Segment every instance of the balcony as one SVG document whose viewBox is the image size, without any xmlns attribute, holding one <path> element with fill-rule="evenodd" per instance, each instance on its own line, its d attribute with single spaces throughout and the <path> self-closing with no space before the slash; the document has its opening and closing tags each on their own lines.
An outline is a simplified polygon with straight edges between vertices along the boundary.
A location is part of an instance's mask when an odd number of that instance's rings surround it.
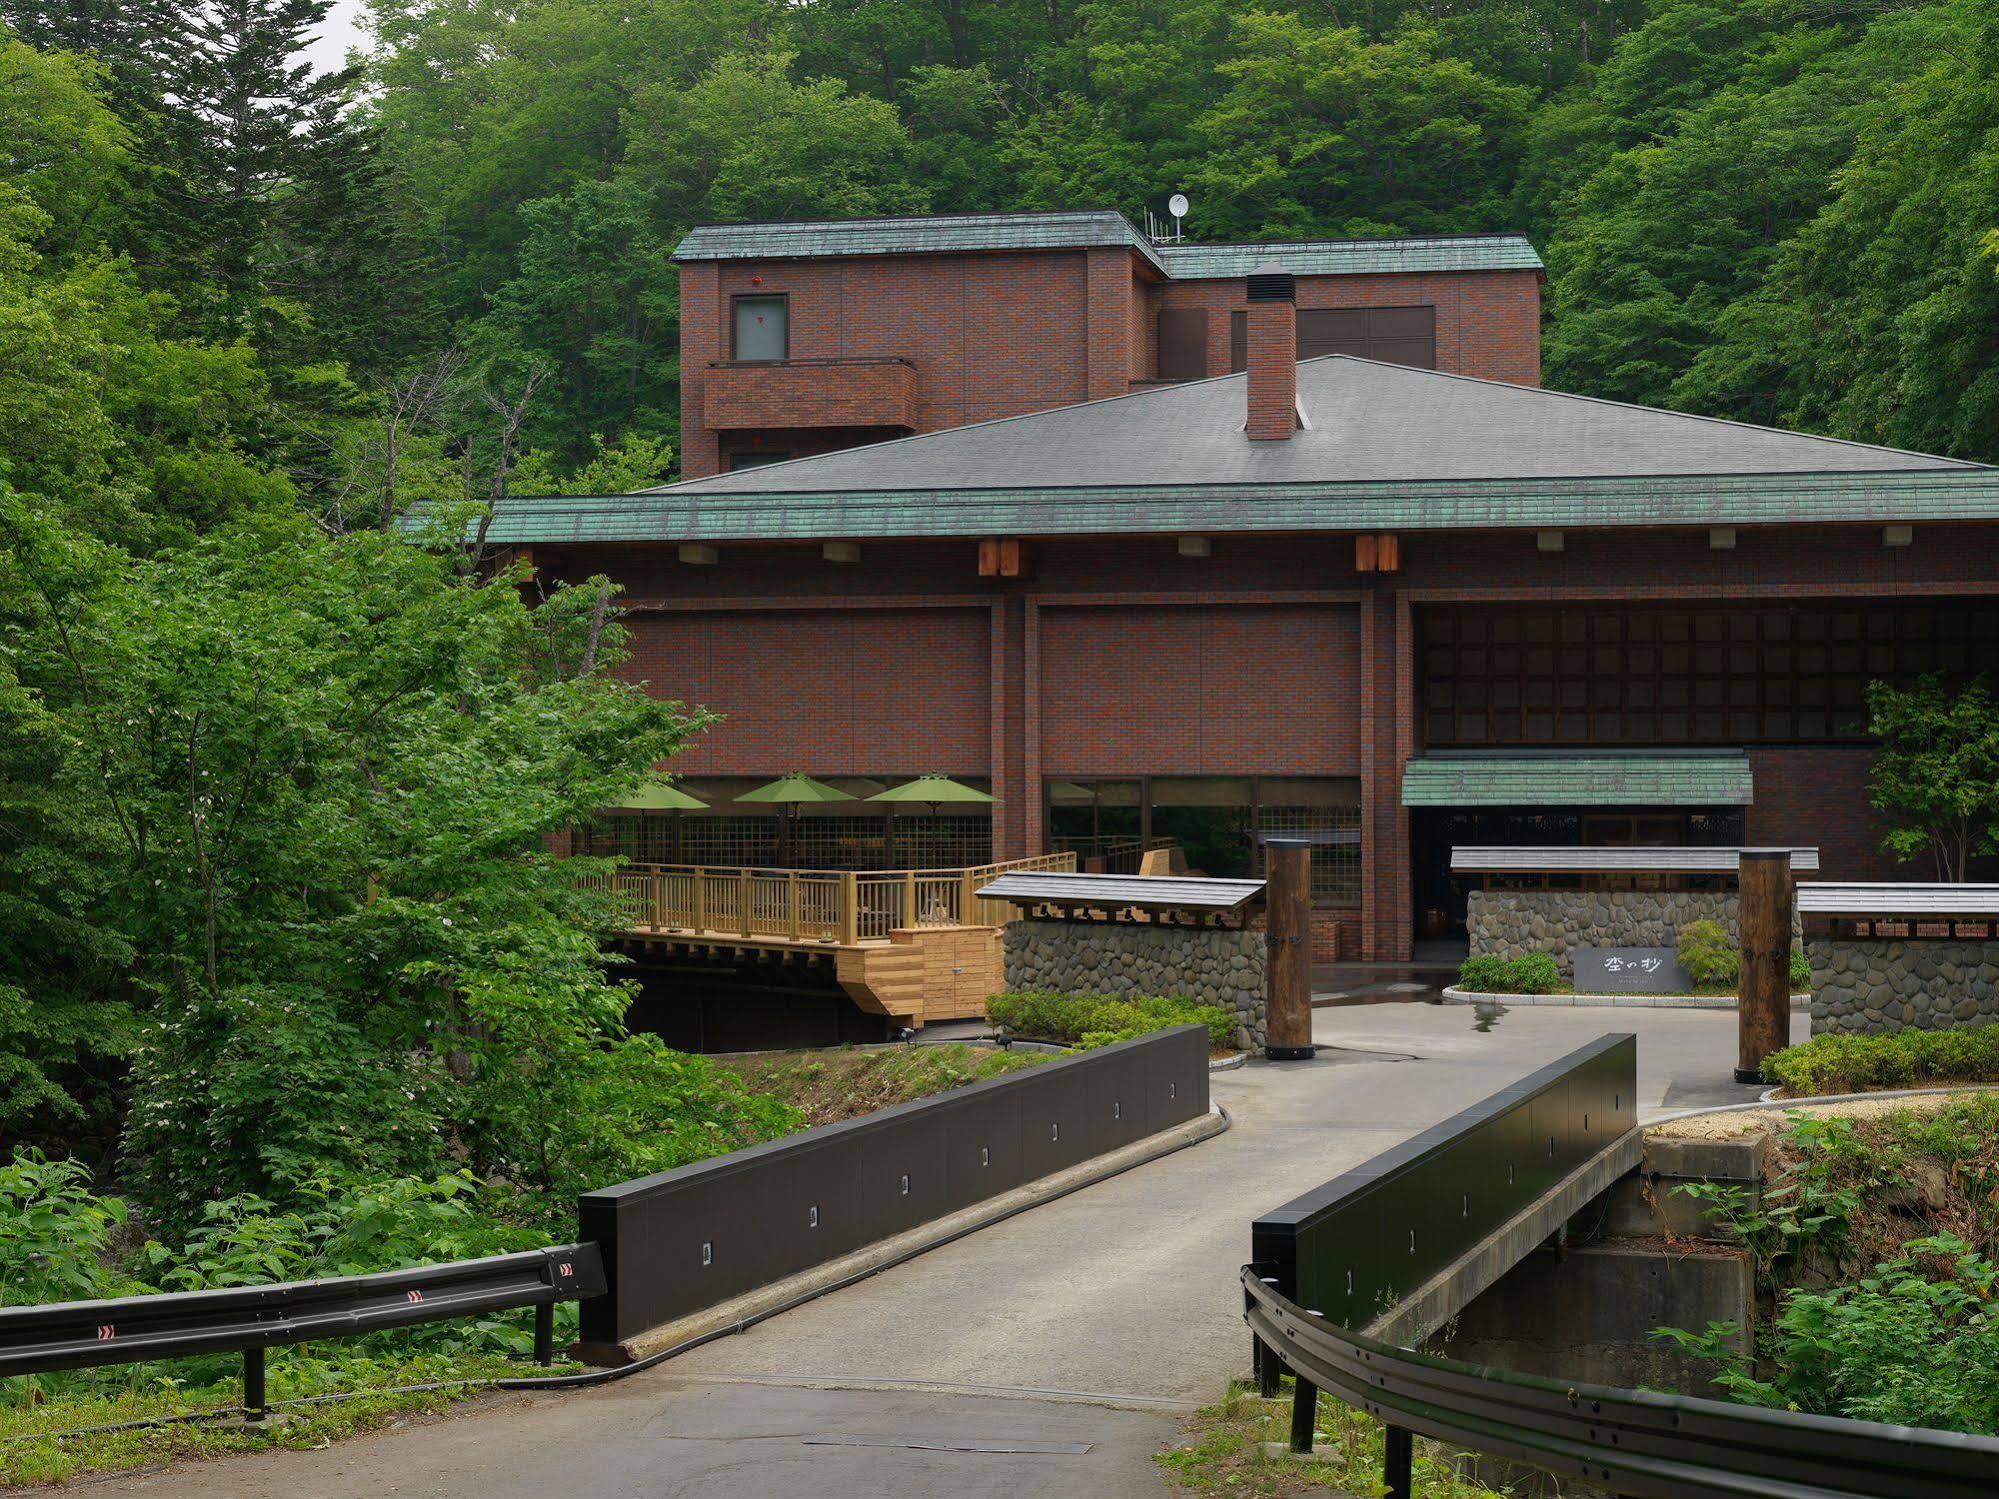
<svg viewBox="0 0 1999 1499">
<path fill-rule="evenodd" d="M 916 368 L 910 360 L 887 356 L 747 362 L 717 361 L 708 365 L 703 382 L 703 417 L 705 426 L 716 431 L 827 428 L 887 428 L 916 431 Z"/>
</svg>

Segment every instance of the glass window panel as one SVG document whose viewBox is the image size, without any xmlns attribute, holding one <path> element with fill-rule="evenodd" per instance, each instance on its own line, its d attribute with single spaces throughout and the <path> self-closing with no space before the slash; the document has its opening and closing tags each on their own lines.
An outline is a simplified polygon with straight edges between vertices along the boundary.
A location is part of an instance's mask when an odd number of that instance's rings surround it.
<svg viewBox="0 0 1999 1499">
<path fill-rule="evenodd" d="M 1530 712 L 1526 717 L 1526 737 L 1531 741 L 1545 741 L 1553 737 L 1554 721 L 1552 714 Z"/>
<path fill-rule="evenodd" d="M 1522 661 L 1521 652 L 1517 649 L 1496 649 L 1493 653 L 1492 671 L 1497 676 L 1517 676 L 1521 673 Z"/>
<path fill-rule="evenodd" d="M 1526 673 L 1531 677 L 1551 677 L 1554 673 L 1555 653 L 1549 649 L 1531 649 L 1526 654 Z"/>
<path fill-rule="evenodd" d="M 1486 718 L 1481 714 L 1460 714 L 1458 718 L 1458 735 L 1462 740 L 1476 741 L 1483 740 L 1486 736 Z"/>
<path fill-rule="evenodd" d="M 1587 739 L 1588 722 L 1586 713 L 1563 713 L 1557 716 L 1557 740 L 1581 742 Z"/>
<path fill-rule="evenodd" d="M 1592 738 L 1598 742 L 1615 742 L 1623 739 L 1621 716 L 1614 712 L 1600 712 L 1592 715 Z"/>
<path fill-rule="evenodd" d="M 1523 636 L 1528 643 L 1551 643 L 1554 639 L 1554 621 L 1550 615 L 1530 615 L 1523 621 Z"/>
<path fill-rule="evenodd" d="M 1763 733 L 1765 738 L 1788 738 L 1793 735 L 1794 721 L 1792 714 L 1780 712 L 1766 712 L 1763 717 Z"/>
<path fill-rule="evenodd" d="M 1527 706 L 1531 708 L 1552 708 L 1554 704 L 1555 689 L 1552 680 L 1528 680 L 1524 685 L 1524 695 Z"/>
<path fill-rule="evenodd" d="M 1517 615 L 1503 614 L 1496 617 L 1493 623 L 1492 640 L 1497 644 L 1517 644 L 1521 638 L 1521 621 Z"/>
<path fill-rule="evenodd" d="M 1656 706 L 1657 691 L 1654 683 L 1648 680 L 1634 679 L 1624 683 L 1625 702 L 1628 707 L 1637 708 L 1651 708 Z"/>
<path fill-rule="evenodd" d="M 1518 681 L 1504 680 L 1493 683 L 1491 705 L 1494 709 L 1505 710 L 1514 710 L 1520 706 L 1521 696 L 1521 685 Z"/>
<path fill-rule="evenodd" d="M 1650 742 L 1658 737 L 1658 720 L 1655 714 L 1648 713 L 1626 713 L 1624 732 L 1628 740 L 1636 742 Z"/>
<path fill-rule="evenodd" d="M 1661 728 L 1660 738 L 1664 741 L 1673 742 L 1686 740 L 1689 736 L 1690 722 L 1688 716 L 1682 713 L 1668 713 L 1662 715 L 1660 720 Z"/>
<path fill-rule="evenodd" d="M 788 358 L 788 311 L 785 297 L 739 297 L 734 301 L 733 356 L 738 361 L 773 361 Z"/>
<path fill-rule="evenodd" d="M 1719 713 L 1695 713 L 1694 718 L 1694 735 L 1698 740 L 1706 741 L 1720 738 L 1724 731 L 1724 716 Z"/>
</svg>

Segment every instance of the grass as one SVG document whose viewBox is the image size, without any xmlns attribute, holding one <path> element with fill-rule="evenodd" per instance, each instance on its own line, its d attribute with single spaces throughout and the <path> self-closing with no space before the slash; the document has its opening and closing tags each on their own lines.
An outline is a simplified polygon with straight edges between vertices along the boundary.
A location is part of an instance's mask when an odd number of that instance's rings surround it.
<svg viewBox="0 0 1999 1499">
<path fill-rule="evenodd" d="M 1236 1024 L 1234 1014 L 1219 1007 L 1176 997 L 1014 991 L 990 997 L 987 1012 L 992 1021 L 1014 1035 L 1087 1050 L 1184 1024 L 1197 1024 L 1208 1028 L 1211 1055 L 1222 1055 L 1234 1051 Z"/>
<path fill-rule="evenodd" d="M 1046 1054 L 951 1043 L 925 1046 L 847 1047 L 813 1051 L 714 1056 L 709 1060 L 738 1074 L 753 1089 L 773 1094 L 801 1110 L 811 1126 L 829 1124 L 1050 1061 Z"/>
<path fill-rule="evenodd" d="M 267 1392 L 276 1409 L 262 1428 L 192 1420 L 114 1430 L 93 1430 L 202 1412 L 233 1410 L 241 1396 L 234 1379 L 193 1387 L 167 1377 L 134 1371 L 140 1382 L 120 1390 L 62 1392 L 47 1401 L 15 1395 L 11 1387 L 27 1387 L 26 1379 L 0 1381 L 10 1403 L 0 1403 L 0 1488 L 62 1483 L 73 1479 L 276 1448 L 304 1450 L 367 1431 L 436 1415 L 481 1396 L 486 1380 L 577 1371 L 580 1366 L 560 1364 L 550 1369 L 490 1357 L 433 1355 L 396 1360 L 344 1359 L 336 1364 L 274 1352 L 267 1378 Z M 403 1389 L 448 1381 L 441 1389 Z"/>
<path fill-rule="evenodd" d="M 1316 1411 L 1314 1453 L 1311 1458 L 1269 1456 L 1264 1444 L 1288 1442 L 1292 1383 L 1287 1378 L 1277 1399 L 1263 1399 L 1249 1383 L 1232 1383 L 1223 1400 L 1198 1412 L 1178 1444 L 1155 1458 L 1181 1487 L 1203 1495 L 1255 1496 L 1259 1499 L 1286 1499 L 1309 1493 L 1361 1496 L 1381 1495 L 1383 1428 L 1379 1422 L 1320 1393 Z M 1501 1494 L 1457 1473 L 1452 1456 L 1420 1437 L 1415 1444 L 1413 1492 L 1417 1499 L 1501 1499 Z"/>
</svg>

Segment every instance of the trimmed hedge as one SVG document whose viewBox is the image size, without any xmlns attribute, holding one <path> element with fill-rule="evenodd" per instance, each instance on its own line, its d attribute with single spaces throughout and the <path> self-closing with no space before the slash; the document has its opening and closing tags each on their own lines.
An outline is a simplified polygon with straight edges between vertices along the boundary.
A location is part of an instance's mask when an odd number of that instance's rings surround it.
<svg viewBox="0 0 1999 1499">
<path fill-rule="evenodd" d="M 1458 986 L 1475 992 L 1513 994 L 1541 994 L 1555 992 L 1561 985 L 1561 976 L 1554 958 L 1547 953 L 1532 953 L 1511 958 L 1488 955 L 1469 957 L 1461 965 Z"/>
<path fill-rule="evenodd" d="M 1826 1034 L 1776 1053 L 1765 1061 L 1763 1071 L 1790 1096 L 1799 1097 L 1974 1082 L 1999 1082 L 1999 1025 L 1972 1029 L 1912 1030 L 1869 1036 Z"/>
<path fill-rule="evenodd" d="M 1233 1050 L 1236 1022 L 1234 1015 L 1219 1007 L 1159 996 L 1074 995 L 1040 991 L 1024 991 L 993 996 L 988 1002 L 988 1017 L 1013 1035 L 1091 1049 L 1183 1024 L 1200 1024 L 1208 1028 L 1211 1051 Z"/>
</svg>

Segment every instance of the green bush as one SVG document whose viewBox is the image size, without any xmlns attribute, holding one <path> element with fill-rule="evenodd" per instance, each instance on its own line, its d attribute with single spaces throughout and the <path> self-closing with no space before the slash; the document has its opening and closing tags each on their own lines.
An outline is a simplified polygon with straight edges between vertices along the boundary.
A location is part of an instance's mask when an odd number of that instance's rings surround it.
<svg viewBox="0 0 1999 1499">
<path fill-rule="evenodd" d="M 1688 971 L 1696 987 L 1733 991 L 1739 979 L 1739 952 L 1734 942 L 1720 923 L 1711 919 L 1693 921 L 1681 928 L 1678 935 L 1677 954 L 1679 964 Z"/>
<path fill-rule="evenodd" d="M 1183 1024 L 1202 1024 L 1208 1029 L 1211 1051 L 1233 1049 L 1236 1024 L 1233 1014 L 1217 1006 L 1198 1004 L 1187 999 L 1157 996 L 1074 995 L 1040 991 L 1025 991 L 994 995 L 988 1002 L 988 1017 L 1014 1035 L 1091 1049 Z"/>
<path fill-rule="evenodd" d="M 1966 1082 L 1999 1082 L 1999 1026 L 1973 1029 L 1907 1030 L 1877 1036 L 1823 1035 L 1776 1053 L 1765 1061 L 1764 1071 L 1790 1095 L 1798 1097 Z"/>
<path fill-rule="evenodd" d="M 1513 958 L 1484 955 L 1467 958 L 1461 965 L 1458 983 L 1461 988 L 1476 992 L 1511 994 L 1544 994 L 1556 991 L 1562 984 L 1559 970 L 1553 957 L 1544 953 L 1532 953 Z"/>
</svg>

